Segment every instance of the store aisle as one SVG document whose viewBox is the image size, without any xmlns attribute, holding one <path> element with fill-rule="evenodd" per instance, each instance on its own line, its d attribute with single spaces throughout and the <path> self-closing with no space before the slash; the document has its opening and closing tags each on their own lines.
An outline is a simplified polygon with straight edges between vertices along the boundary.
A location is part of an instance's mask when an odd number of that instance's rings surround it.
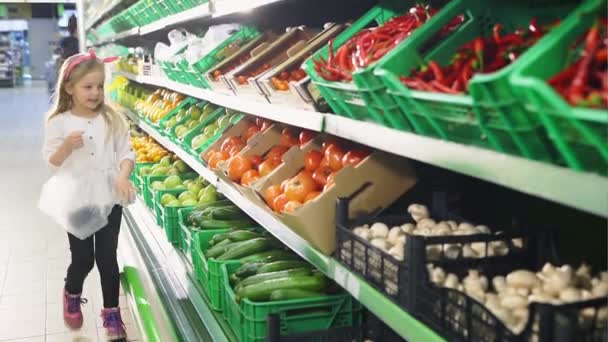
<svg viewBox="0 0 608 342">
<path fill-rule="evenodd" d="M 69 258 L 68 242 L 64 231 L 55 225 L 39 212 L 36 206 L 40 188 L 51 173 L 41 159 L 41 147 L 43 136 L 43 117 L 49 106 L 45 83 L 34 82 L 31 86 L 20 88 L 0 88 L 0 160 L 3 164 L 0 173 L 0 341 L 40 342 L 93 341 L 105 341 L 103 328 L 99 314 L 102 304 L 98 273 L 96 269 L 90 274 L 85 283 L 83 296 L 89 300 L 83 307 L 85 321 L 82 330 L 72 333 L 63 325 L 61 299 L 64 277 Z M 128 329 L 130 340 L 135 340 L 137 335 L 125 298 L 121 296 L 121 306 L 123 310 L 123 318 Z"/>
</svg>

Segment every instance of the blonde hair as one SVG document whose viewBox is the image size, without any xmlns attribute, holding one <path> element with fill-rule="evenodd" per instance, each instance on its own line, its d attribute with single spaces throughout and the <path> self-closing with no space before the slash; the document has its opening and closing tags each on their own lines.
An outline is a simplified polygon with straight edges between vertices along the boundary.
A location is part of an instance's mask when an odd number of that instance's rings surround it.
<svg viewBox="0 0 608 342">
<path fill-rule="evenodd" d="M 73 100 L 71 95 L 67 92 L 66 87 L 74 84 L 91 72 L 98 71 L 104 72 L 104 63 L 100 60 L 96 58 L 83 61 L 74 67 L 67 80 L 65 78 L 66 72 L 71 62 L 86 54 L 77 54 L 65 60 L 60 69 L 58 76 L 54 103 L 47 116 L 47 121 L 49 121 L 59 114 L 72 110 Z M 106 139 L 109 135 L 111 131 L 116 134 L 122 134 L 128 129 L 128 125 L 125 119 L 102 101 L 100 105 L 100 112 L 106 124 Z"/>
</svg>

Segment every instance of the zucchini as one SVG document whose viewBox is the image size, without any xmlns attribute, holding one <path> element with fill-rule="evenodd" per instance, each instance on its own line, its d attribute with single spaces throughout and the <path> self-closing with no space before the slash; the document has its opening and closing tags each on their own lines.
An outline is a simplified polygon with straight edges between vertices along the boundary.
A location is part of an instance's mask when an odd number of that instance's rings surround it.
<svg viewBox="0 0 608 342">
<path fill-rule="evenodd" d="M 325 296 L 325 294 L 321 292 L 305 290 L 297 289 L 280 289 L 271 292 L 270 297 L 270 301 L 279 301 L 296 299 L 307 298 L 312 298 L 316 297 Z"/>
<path fill-rule="evenodd" d="M 216 208 L 210 213 L 211 218 L 215 220 L 241 220 L 246 219 L 249 217 L 244 213 L 238 207 L 234 206 L 226 206 L 228 207 Z"/>
<path fill-rule="evenodd" d="M 206 229 L 218 229 L 247 227 L 252 226 L 253 222 L 249 220 L 227 220 L 223 221 L 206 219 L 199 222 L 199 227 Z"/>
<path fill-rule="evenodd" d="M 297 260 L 300 258 L 292 252 L 281 249 L 276 249 L 267 251 L 250 255 L 239 260 L 243 263 L 254 262 L 266 262 L 266 263 L 275 261 L 284 260 Z"/>
<path fill-rule="evenodd" d="M 273 272 L 258 274 L 248 277 L 241 282 L 238 287 L 235 288 L 235 292 L 242 287 L 266 281 L 272 279 L 288 277 L 293 276 L 308 276 L 313 275 L 310 268 L 303 267 L 299 268 L 292 269 Z"/>
<path fill-rule="evenodd" d="M 267 263 L 261 262 L 247 262 L 249 263 L 242 264 L 235 272 L 236 276 L 237 276 L 241 278 L 245 278 L 253 275 L 257 273 L 258 269 L 262 266 L 266 264 Z"/>
<path fill-rule="evenodd" d="M 265 281 L 242 287 L 237 291 L 236 296 L 237 302 L 244 298 L 254 301 L 266 301 L 270 299 L 270 296 L 273 291 L 284 289 L 296 289 L 310 291 L 319 291 L 325 288 L 327 282 L 325 277 L 320 275 L 316 275 L 314 276 L 294 276 L 281 278 L 271 279 Z"/>
<path fill-rule="evenodd" d="M 239 246 L 231 249 L 217 258 L 217 260 L 230 260 L 242 258 L 251 255 L 255 253 L 262 252 L 271 248 L 276 247 L 276 242 L 273 240 L 265 238 L 256 238 L 240 242 Z"/>
<path fill-rule="evenodd" d="M 280 271 L 285 270 L 296 268 L 306 267 L 310 267 L 310 264 L 308 262 L 296 260 L 282 260 L 280 261 L 276 261 L 268 263 L 258 269 L 257 273 L 260 274 L 264 273 Z"/>
<path fill-rule="evenodd" d="M 208 258 L 217 258 L 222 255 L 226 253 L 232 249 L 243 243 L 244 242 L 233 242 L 227 239 L 210 249 L 204 254 Z"/>
</svg>

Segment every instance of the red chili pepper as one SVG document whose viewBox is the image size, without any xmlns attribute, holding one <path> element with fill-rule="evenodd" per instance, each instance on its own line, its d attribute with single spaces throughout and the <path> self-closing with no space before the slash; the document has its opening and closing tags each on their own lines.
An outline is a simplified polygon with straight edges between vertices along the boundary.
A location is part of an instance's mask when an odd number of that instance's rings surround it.
<svg viewBox="0 0 608 342">
<path fill-rule="evenodd" d="M 444 75 L 442 70 L 440 66 L 434 61 L 430 61 L 428 64 L 429 69 L 431 70 L 434 76 L 435 80 L 436 80 L 440 83 L 443 83 L 444 81 Z"/>
<path fill-rule="evenodd" d="M 537 19 L 535 16 L 530 22 L 530 23 L 528 27 L 530 31 L 531 31 L 535 38 L 539 38 L 542 36 L 542 32 L 537 23 Z"/>
<path fill-rule="evenodd" d="M 349 44 L 345 44 L 338 49 L 337 58 L 338 62 L 338 66 L 343 70 L 346 71 L 352 71 L 352 67 L 349 62 L 348 59 L 348 55 L 350 51 L 350 49 Z"/>
<path fill-rule="evenodd" d="M 548 83 L 552 85 L 557 85 L 570 80 L 573 78 L 577 71 L 579 64 L 580 66 L 580 61 L 577 61 L 577 62 L 571 65 L 566 69 L 561 72 L 549 80 Z"/>
<path fill-rule="evenodd" d="M 607 63 L 608 61 L 608 49 L 600 49 L 596 52 L 595 57 L 595 61 L 598 63 Z"/>
<path fill-rule="evenodd" d="M 576 105 L 583 96 L 583 91 L 588 79 L 588 73 L 595 51 L 599 46 L 600 41 L 599 38 L 599 24 L 596 22 L 587 33 L 585 41 L 585 54 L 578 68 L 573 80 L 568 89 L 568 98 L 571 103 Z"/>
<path fill-rule="evenodd" d="M 437 90 L 444 93 L 453 94 L 459 94 L 460 92 L 454 90 L 442 84 L 435 80 L 432 81 L 428 84 L 433 87 Z"/>
<path fill-rule="evenodd" d="M 498 23 L 499 24 L 495 24 L 493 28 L 493 37 L 496 44 L 499 45 L 501 44 L 501 40 L 500 31 L 502 29 L 503 25 Z"/>
<path fill-rule="evenodd" d="M 328 59 L 327 64 L 332 65 L 334 64 L 334 60 L 333 43 L 333 39 L 330 39 L 328 42 Z"/>
</svg>

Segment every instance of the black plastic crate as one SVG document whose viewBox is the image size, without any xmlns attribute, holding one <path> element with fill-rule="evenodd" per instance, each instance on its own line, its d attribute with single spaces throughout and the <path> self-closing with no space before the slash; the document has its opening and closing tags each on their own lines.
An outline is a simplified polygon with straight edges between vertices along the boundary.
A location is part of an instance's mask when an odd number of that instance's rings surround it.
<svg viewBox="0 0 608 342">
<path fill-rule="evenodd" d="M 496 275 L 504 275 L 519 268 L 537 270 L 547 261 L 556 263 L 558 255 L 555 251 L 553 234 L 539 229 L 529 233 L 519 232 L 456 236 L 422 236 L 408 235 L 404 256 L 404 261 L 400 261 L 353 233 L 352 228 L 380 221 L 390 227 L 415 222 L 409 215 L 379 216 L 367 216 L 352 220 L 348 219 L 348 199 L 339 199 L 336 212 L 337 236 L 337 247 L 335 258 L 385 294 L 399 305 L 450 341 L 607 341 L 608 337 L 605 322 L 595 322 L 580 325 L 577 316 L 582 309 L 607 307 L 608 299 L 604 298 L 563 305 L 554 305 L 535 303 L 531 305 L 528 323 L 522 333 L 517 336 L 482 304 L 460 291 L 435 286 L 429 279 L 427 264 L 431 263 L 457 275 L 461 279 L 471 269 L 477 269 L 490 279 Z M 495 243 L 503 244 L 508 247 L 508 253 L 480 258 L 465 258 L 460 253 L 457 257 L 447 258 L 445 252 L 448 245 L 483 242 L 488 256 L 488 245 Z M 431 261 L 426 254 L 428 248 L 438 248 L 442 252 Z M 455 218 L 441 215 L 430 215 L 436 219 L 446 220 Z"/>
</svg>

